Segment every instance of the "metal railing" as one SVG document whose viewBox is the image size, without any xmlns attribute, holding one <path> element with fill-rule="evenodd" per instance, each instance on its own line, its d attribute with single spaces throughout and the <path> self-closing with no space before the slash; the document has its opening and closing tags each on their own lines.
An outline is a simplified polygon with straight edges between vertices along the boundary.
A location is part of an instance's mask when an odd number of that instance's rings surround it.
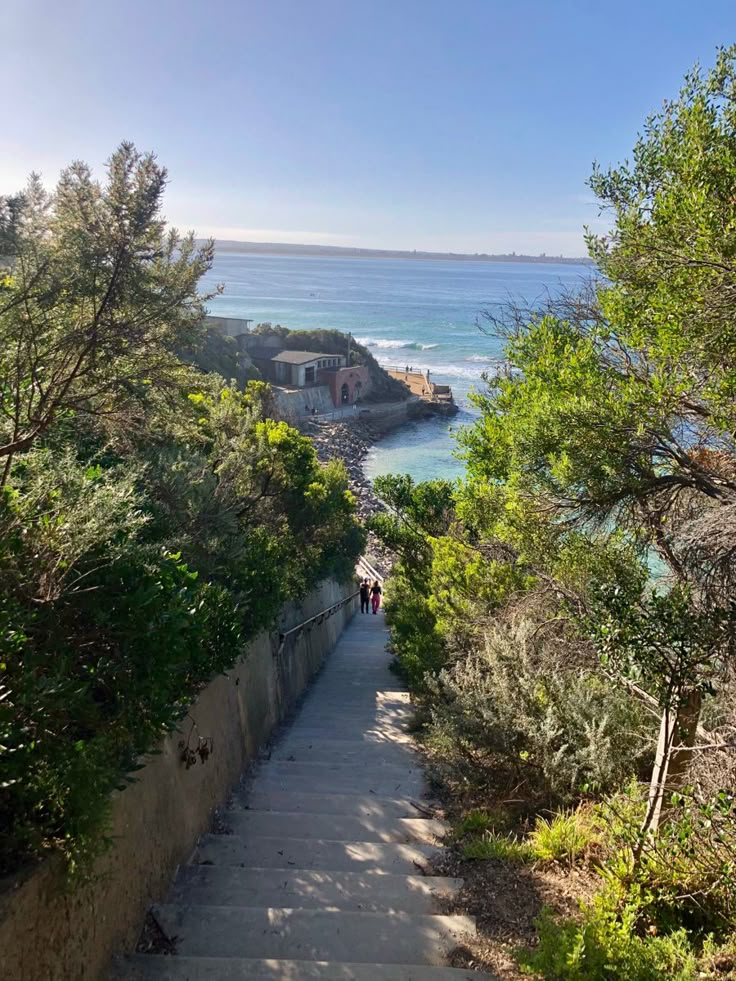
<svg viewBox="0 0 736 981">
<path fill-rule="evenodd" d="M 362 556 L 358 561 L 356 569 L 367 577 L 382 583 L 384 582 L 384 577 Z"/>
<path fill-rule="evenodd" d="M 304 620 L 288 630 L 279 632 L 277 648 L 275 652 L 276 656 L 280 655 L 290 639 L 297 640 L 303 631 L 310 630 L 313 624 L 319 625 L 339 610 L 359 596 L 359 588 L 331 606 Z M 383 583 L 385 578 L 362 556 L 356 564 L 356 570 L 363 575 Z"/>
<path fill-rule="evenodd" d="M 286 631 L 279 632 L 278 643 L 276 651 L 277 656 L 281 654 L 285 646 L 290 639 L 297 640 L 303 631 L 307 630 L 311 630 L 312 625 L 316 623 L 319 625 L 339 610 L 359 596 L 359 590 L 356 591 L 329 607 L 310 617 Z"/>
</svg>

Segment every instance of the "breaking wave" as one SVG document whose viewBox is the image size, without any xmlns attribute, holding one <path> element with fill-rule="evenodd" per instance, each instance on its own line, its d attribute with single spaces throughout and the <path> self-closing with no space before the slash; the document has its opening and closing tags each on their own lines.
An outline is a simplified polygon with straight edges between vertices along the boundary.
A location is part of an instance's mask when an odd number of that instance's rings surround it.
<svg viewBox="0 0 736 981">
<path fill-rule="evenodd" d="M 370 337 L 365 337 L 355 336 L 356 342 L 366 347 L 371 347 L 383 350 L 398 350 L 402 349 L 411 350 L 430 350 L 438 347 L 439 343 L 429 344 L 424 344 L 415 341 L 400 339 L 382 339 Z"/>
</svg>

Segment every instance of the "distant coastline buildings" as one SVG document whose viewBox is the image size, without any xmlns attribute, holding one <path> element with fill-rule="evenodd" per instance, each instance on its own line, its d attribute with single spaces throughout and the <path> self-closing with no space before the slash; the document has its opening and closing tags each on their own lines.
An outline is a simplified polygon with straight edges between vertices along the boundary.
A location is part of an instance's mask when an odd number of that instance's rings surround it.
<svg viewBox="0 0 736 981">
<path fill-rule="evenodd" d="M 561 255 L 549 255 L 542 253 L 536 255 L 518 254 L 514 252 L 502 254 L 438 252 L 411 250 L 388 250 L 322 245 L 253 242 L 226 240 L 216 240 L 216 251 L 227 253 L 331 257 L 356 258 L 371 258 L 492 262 L 565 264 L 566 265 L 595 265 L 589 257 L 568 257 Z"/>
<path fill-rule="evenodd" d="M 286 349 L 275 339 L 251 333 L 246 326 L 253 321 L 237 318 L 207 316 L 206 321 L 208 326 L 217 328 L 236 340 L 239 346 L 248 356 L 265 380 L 277 387 L 277 399 L 283 408 L 290 410 L 289 414 L 303 415 L 312 412 L 321 413 L 332 409 L 356 404 L 372 390 L 369 368 L 363 365 L 347 365 L 347 356 L 331 353 Z"/>
</svg>

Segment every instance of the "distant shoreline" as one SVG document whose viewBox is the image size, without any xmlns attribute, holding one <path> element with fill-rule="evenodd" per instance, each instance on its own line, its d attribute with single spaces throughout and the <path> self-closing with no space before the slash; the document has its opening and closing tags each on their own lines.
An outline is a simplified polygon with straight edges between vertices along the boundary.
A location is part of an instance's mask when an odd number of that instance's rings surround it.
<svg viewBox="0 0 736 981">
<path fill-rule="evenodd" d="M 217 252 L 239 254 L 257 254 L 277 256 L 306 256 L 326 258 L 370 258 L 493 262 L 559 264 L 592 266 L 593 262 L 588 257 L 570 257 L 545 255 L 503 254 L 436 252 L 397 250 L 386 250 L 300 244 L 251 242 L 215 239 L 215 248 Z"/>
</svg>

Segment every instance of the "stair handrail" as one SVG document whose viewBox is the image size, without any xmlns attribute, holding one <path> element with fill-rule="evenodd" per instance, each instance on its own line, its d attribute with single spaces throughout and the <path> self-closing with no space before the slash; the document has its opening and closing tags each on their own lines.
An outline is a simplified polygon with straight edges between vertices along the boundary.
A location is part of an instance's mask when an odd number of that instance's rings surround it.
<svg viewBox="0 0 736 981">
<path fill-rule="evenodd" d="M 359 596 L 359 589 L 357 589 L 336 603 L 299 623 L 288 630 L 279 632 L 279 641 L 276 653 L 277 655 L 281 653 L 287 641 L 290 636 L 299 633 L 306 627 L 316 621 L 321 621 L 331 616 L 337 611 Z"/>
<path fill-rule="evenodd" d="M 358 561 L 357 565 L 358 569 L 368 574 L 369 577 L 382 583 L 384 582 L 385 578 L 369 563 L 365 557 L 361 557 Z"/>
<path fill-rule="evenodd" d="M 277 656 L 281 653 L 289 637 L 299 633 L 316 621 L 321 622 L 349 603 L 360 595 L 360 590 L 356 589 L 338 602 L 297 624 L 288 630 L 279 632 L 278 641 Z M 368 574 L 373 579 L 383 583 L 385 578 L 362 556 L 357 563 L 356 568 Z"/>
</svg>

